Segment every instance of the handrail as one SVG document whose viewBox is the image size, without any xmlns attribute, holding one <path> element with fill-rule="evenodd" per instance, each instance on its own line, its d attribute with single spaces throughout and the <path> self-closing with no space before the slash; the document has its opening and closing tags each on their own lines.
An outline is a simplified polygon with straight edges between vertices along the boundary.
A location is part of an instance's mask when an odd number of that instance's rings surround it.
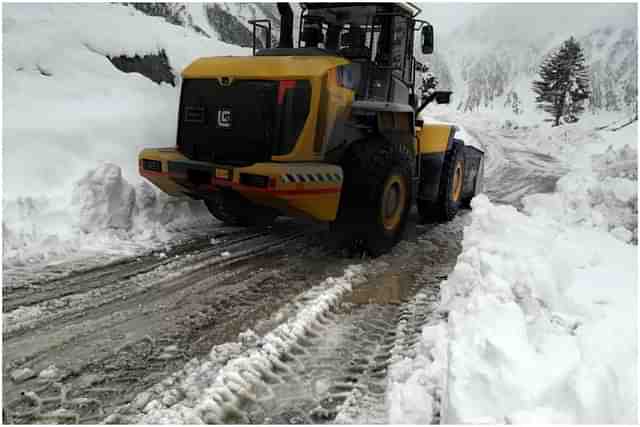
<svg viewBox="0 0 640 427">
<path fill-rule="evenodd" d="M 247 21 L 252 25 L 253 34 L 252 32 L 252 53 L 255 57 L 256 49 L 256 27 L 261 29 L 266 30 L 267 34 L 265 41 L 265 48 L 271 48 L 271 24 L 270 20 L 266 19 L 257 19 L 255 20 L 251 20 Z M 264 23 L 268 25 L 260 25 Z"/>
</svg>

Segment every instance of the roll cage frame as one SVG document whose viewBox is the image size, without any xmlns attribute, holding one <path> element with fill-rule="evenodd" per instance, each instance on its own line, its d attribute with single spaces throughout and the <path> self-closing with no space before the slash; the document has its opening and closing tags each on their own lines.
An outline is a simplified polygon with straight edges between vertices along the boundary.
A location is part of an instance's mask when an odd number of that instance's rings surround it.
<svg viewBox="0 0 640 427">
<path fill-rule="evenodd" d="M 416 59 L 414 53 L 415 32 L 421 30 L 424 25 L 431 25 L 426 21 L 415 18 L 421 13 L 421 9 L 412 3 L 363 3 L 300 3 L 301 9 L 297 31 L 298 35 L 297 43 L 293 50 L 299 50 L 302 56 L 308 50 L 303 37 L 303 27 L 306 19 L 310 17 L 317 17 L 314 12 L 323 11 L 327 14 L 331 9 L 350 8 L 375 8 L 375 13 L 370 13 L 366 15 L 364 23 L 357 25 L 366 35 L 366 46 L 370 51 L 368 61 L 377 70 L 390 72 L 392 76 L 406 86 L 409 92 L 409 102 L 414 108 L 418 109 L 416 97 Z M 256 33 L 258 29 L 264 31 L 267 49 L 270 48 L 271 34 L 271 22 L 266 19 L 248 21 L 253 25 L 253 54 L 256 55 Z M 340 35 L 337 49 L 316 48 L 314 54 L 322 54 L 349 57 L 340 53 Z M 403 46 L 402 61 L 394 61 L 394 46 L 399 41 Z M 352 27 L 347 21 L 332 25 L 334 30 L 338 27 L 341 36 Z M 383 32 L 389 39 L 387 45 L 382 47 L 387 51 L 381 52 L 378 43 Z M 402 32 L 405 39 L 401 40 L 395 38 L 398 30 L 397 22 L 406 28 Z M 391 93 L 392 88 L 390 83 L 387 88 L 386 101 L 392 101 Z M 322 26 L 323 33 L 328 35 L 329 25 L 323 21 Z M 379 12 L 380 7 L 392 10 L 391 12 Z M 362 20 L 362 15 L 357 19 Z M 288 54 L 292 51 L 288 49 Z"/>
</svg>

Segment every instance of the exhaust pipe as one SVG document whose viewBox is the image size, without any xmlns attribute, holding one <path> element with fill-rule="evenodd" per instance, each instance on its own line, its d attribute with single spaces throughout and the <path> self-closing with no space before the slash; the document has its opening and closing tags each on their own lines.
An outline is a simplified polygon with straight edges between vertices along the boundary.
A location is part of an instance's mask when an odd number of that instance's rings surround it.
<svg viewBox="0 0 640 427">
<path fill-rule="evenodd" d="M 293 48 L 293 12 L 290 3 L 277 3 L 277 7 L 281 17 L 280 27 L 280 31 L 279 48 Z"/>
</svg>

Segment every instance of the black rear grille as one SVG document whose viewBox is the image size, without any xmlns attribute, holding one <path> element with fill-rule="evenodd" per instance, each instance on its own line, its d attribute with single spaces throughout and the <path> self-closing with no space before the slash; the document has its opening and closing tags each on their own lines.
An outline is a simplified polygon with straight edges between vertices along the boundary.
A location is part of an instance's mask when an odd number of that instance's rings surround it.
<svg viewBox="0 0 640 427">
<path fill-rule="evenodd" d="M 233 80 L 229 86 L 222 86 L 217 79 L 185 79 L 182 85 L 177 140 L 178 149 L 189 159 L 223 164 L 244 165 L 270 160 L 271 156 L 287 154 L 292 150 L 303 128 L 309 114 L 311 94 L 311 86 L 308 80 L 286 81 L 287 86 L 286 90 L 279 90 L 280 81 L 242 80 Z"/>
<path fill-rule="evenodd" d="M 177 143 L 181 152 L 190 159 L 202 161 L 213 161 L 217 163 L 246 164 L 269 160 L 271 156 L 277 117 L 277 101 L 278 81 L 235 80 L 228 86 L 221 86 L 217 79 L 184 79 L 182 86 Z"/>
</svg>

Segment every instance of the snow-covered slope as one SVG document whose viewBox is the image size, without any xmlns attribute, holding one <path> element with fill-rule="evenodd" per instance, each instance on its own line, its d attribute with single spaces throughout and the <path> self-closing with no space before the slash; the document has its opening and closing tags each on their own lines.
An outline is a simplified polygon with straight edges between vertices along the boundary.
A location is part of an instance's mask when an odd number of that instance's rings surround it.
<svg viewBox="0 0 640 427">
<path fill-rule="evenodd" d="M 165 85 L 158 85 L 139 75 L 122 73 L 109 62 L 106 56 L 155 54 L 165 50 L 173 70 L 177 73 L 196 57 L 219 54 L 248 54 L 248 50 L 205 37 L 193 31 L 168 24 L 160 18 L 146 16 L 130 7 L 112 4 L 48 4 L 5 4 L 3 21 L 4 41 L 3 63 L 4 79 L 3 101 L 4 123 L 4 196 L 47 194 L 59 189 L 66 191 L 72 181 L 100 162 L 111 161 L 123 167 L 126 178 L 136 177 L 136 154 L 144 145 L 169 146 L 174 144 L 178 89 Z"/>
<path fill-rule="evenodd" d="M 118 186 L 110 186 L 107 178 L 114 175 L 133 186 L 136 200 L 143 199 L 148 191 L 139 187 L 141 180 L 137 173 L 137 154 L 142 147 L 174 145 L 179 88 L 164 84 L 157 84 L 137 73 L 122 73 L 107 58 L 121 56 L 132 57 L 165 53 L 172 71 L 176 74 L 196 57 L 216 55 L 247 55 L 251 51 L 167 22 L 161 17 L 148 16 L 131 7 L 117 4 L 3 4 L 3 221 L 5 257 L 23 261 L 34 256 L 39 259 L 50 251 L 63 253 L 94 245 L 100 238 L 83 238 L 74 231 L 79 225 L 86 233 L 88 224 L 80 225 L 72 207 L 72 193 L 76 201 L 95 196 L 96 187 L 114 191 Z M 94 221 L 96 228 L 130 231 L 135 214 L 127 197 L 127 212 L 116 222 Z M 97 169 L 90 186 L 75 185 L 86 180 L 87 172 Z M 100 176 L 106 180 L 101 183 L 95 182 Z"/>
<path fill-rule="evenodd" d="M 591 69 L 591 77 L 594 96 L 590 108 L 633 112 L 637 111 L 637 4 L 507 4 L 488 5 L 447 37 L 441 38 L 437 46 L 437 57 L 425 59 L 435 65 L 434 69 L 450 75 L 443 78 L 441 87 L 453 89 L 454 93 L 452 104 L 460 111 L 491 110 L 530 114 L 534 113 L 534 94 L 531 88 L 532 81 L 537 78 L 537 70 L 544 56 L 571 36 L 575 36 L 584 48 L 587 64 Z M 428 19 L 428 7 L 424 13 Z"/>
</svg>

